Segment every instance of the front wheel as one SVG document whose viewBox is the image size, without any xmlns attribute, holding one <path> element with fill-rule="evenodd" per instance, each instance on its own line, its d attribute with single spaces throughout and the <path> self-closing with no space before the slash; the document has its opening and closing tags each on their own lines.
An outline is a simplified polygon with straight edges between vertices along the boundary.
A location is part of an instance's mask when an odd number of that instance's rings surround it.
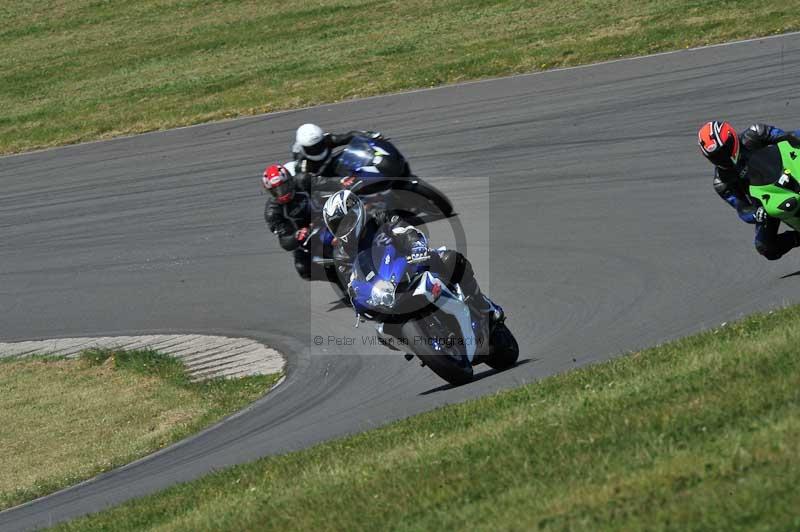
<svg viewBox="0 0 800 532">
<path fill-rule="evenodd" d="M 492 368 L 498 370 L 502 370 L 507 369 L 515 365 L 519 356 L 519 348 L 516 340 L 511 332 L 504 323 L 500 323 L 495 326 L 490 339 L 490 346 L 491 350 L 488 358 L 485 363 Z"/>
<path fill-rule="evenodd" d="M 417 338 L 423 340 L 416 344 L 415 354 L 421 361 L 440 377 L 452 385 L 459 386 L 471 382 L 473 378 L 473 367 L 467 356 L 465 348 L 457 342 L 449 343 L 445 340 L 437 338 L 447 331 L 458 330 L 453 328 L 454 324 L 450 317 L 435 313 L 417 324 L 421 333 Z"/>
<path fill-rule="evenodd" d="M 471 382 L 473 378 L 473 370 L 471 365 L 465 356 L 461 361 L 447 355 L 417 354 L 418 358 L 435 373 L 440 377 L 452 385 L 459 386 Z"/>
</svg>

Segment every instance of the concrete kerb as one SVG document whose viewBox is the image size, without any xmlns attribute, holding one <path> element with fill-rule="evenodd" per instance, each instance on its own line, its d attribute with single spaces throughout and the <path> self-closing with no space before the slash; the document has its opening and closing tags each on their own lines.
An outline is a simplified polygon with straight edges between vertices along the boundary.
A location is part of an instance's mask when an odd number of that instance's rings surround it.
<svg viewBox="0 0 800 532">
<path fill-rule="evenodd" d="M 0 358 L 17 358 L 35 355 L 55 356 L 69 358 L 77 358 L 82 351 L 95 348 L 108 349 L 152 349 L 179 359 L 184 363 L 190 376 L 195 380 L 204 380 L 220 377 L 239 377 L 247 375 L 272 374 L 282 372 L 286 363 L 284 357 L 277 351 L 257 341 L 245 338 L 193 334 L 189 335 L 152 335 L 64 338 L 43 340 L 0 343 Z"/>
</svg>

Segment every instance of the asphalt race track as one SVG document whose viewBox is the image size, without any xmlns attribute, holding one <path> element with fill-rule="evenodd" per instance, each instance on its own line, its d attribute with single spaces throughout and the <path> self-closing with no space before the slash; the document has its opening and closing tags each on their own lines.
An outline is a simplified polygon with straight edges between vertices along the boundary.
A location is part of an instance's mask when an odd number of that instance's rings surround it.
<svg viewBox="0 0 800 532">
<path fill-rule="evenodd" d="M 800 127 L 800 33 L 763 40 L 382 97 L 9 157 L 0 159 L 0 341 L 69 336 L 186 332 L 248 337 L 265 341 L 289 356 L 286 383 L 248 409 L 197 436 L 133 464 L 22 507 L 0 513 L 0 530 L 38 527 L 92 512 L 223 467 L 374 427 L 442 405 L 465 400 L 698 331 L 753 312 L 800 300 L 800 251 L 772 264 L 755 253 L 752 230 L 712 192 L 712 167 L 702 159 L 695 143 L 697 127 L 710 118 L 728 119 L 740 128 L 759 120 L 786 128 Z M 313 346 L 314 335 L 352 336 L 353 311 L 325 303 L 324 284 L 311 289 L 294 274 L 289 257 L 265 230 L 258 177 L 265 164 L 285 158 L 295 126 L 311 120 L 335 131 L 361 127 L 387 132 L 422 176 L 463 176 L 430 179 L 450 194 L 467 227 L 477 227 L 470 243 L 487 292 L 504 307 L 521 346 L 521 364 L 500 374 L 479 365 L 476 383 L 452 389 L 426 369 L 399 356 L 362 356 L 377 351 L 359 344 L 322 351 Z"/>
</svg>

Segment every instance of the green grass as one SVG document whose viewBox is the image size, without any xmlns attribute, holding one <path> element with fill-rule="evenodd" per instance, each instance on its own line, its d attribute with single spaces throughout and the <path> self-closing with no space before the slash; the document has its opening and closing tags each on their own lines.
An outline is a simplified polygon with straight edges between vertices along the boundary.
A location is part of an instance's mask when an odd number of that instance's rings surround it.
<svg viewBox="0 0 800 532">
<path fill-rule="evenodd" d="M 0 444 L 4 457 L 0 467 L 0 510 L 71 485 L 155 451 L 186 436 L 239 409 L 261 396 L 277 381 L 278 375 L 248 377 L 241 379 L 218 379 L 196 383 L 190 381 L 180 360 L 150 350 L 134 351 L 93 350 L 84 352 L 78 360 L 50 357 L 35 357 L 23 359 L 0 359 Z"/>
<path fill-rule="evenodd" d="M 59 526 L 61 530 L 492 530 L 800 530 L 800 355 L 800 306 L 778 312 L 755 316 L 736 324 L 464 404 L 448 406 L 377 430 L 289 454 L 235 467 L 95 515 Z"/>
<path fill-rule="evenodd" d="M 291 2 L 180 0 L 22 0 L 0 4 L 0 154 L 145 131 L 483 77 L 531 71 L 800 29 L 800 9 L 786 0 L 764 0 L 755 8 L 751 0 L 595 0 L 583 2 L 500 0 L 414 0 L 392 1 L 360 0 L 298 0 Z"/>
</svg>

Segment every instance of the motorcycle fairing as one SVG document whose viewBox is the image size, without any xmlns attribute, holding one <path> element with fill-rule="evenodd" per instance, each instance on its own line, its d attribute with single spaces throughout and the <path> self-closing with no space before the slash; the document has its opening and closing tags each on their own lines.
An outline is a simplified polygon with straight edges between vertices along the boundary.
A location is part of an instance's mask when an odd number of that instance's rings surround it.
<svg viewBox="0 0 800 532">
<path fill-rule="evenodd" d="M 389 178 L 400 177 L 405 166 L 405 160 L 401 153 L 388 141 L 356 136 L 337 157 L 335 170 L 337 175 L 344 177 L 353 175 L 366 180 L 385 177 Z"/>
<path fill-rule="evenodd" d="M 787 142 L 781 142 L 774 146 L 770 146 L 755 153 L 748 164 L 748 173 L 752 173 L 749 190 L 751 197 L 758 200 L 769 216 L 779 219 L 795 229 L 800 230 L 800 181 L 800 150 L 794 148 Z"/>
<path fill-rule="evenodd" d="M 453 316 L 457 321 L 461 330 L 461 337 L 464 341 L 468 360 L 472 362 L 475 356 L 477 344 L 476 337 L 472 327 L 470 310 L 462 298 L 450 291 L 446 284 L 437 279 L 431 272 L 426 270 L 413 288 L 413 295 L 425 297 L 430 302 L 437 306 L 439 310 Z M 437 283 L 442 291 L 438 297 L 434 296 L 432 289 Z"/>
</svg>

